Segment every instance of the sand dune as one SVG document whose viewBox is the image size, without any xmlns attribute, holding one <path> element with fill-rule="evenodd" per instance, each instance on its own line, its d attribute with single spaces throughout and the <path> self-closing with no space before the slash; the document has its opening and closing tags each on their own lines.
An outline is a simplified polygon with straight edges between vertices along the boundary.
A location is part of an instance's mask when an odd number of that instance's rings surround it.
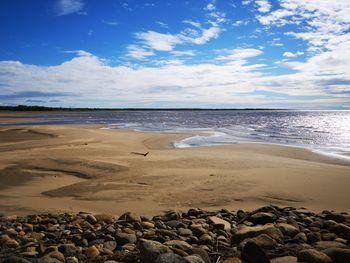
<svg viewBox="0 0 350 263">
<path fill-rule="evenodd" d="M 178 134 L 143 133 L 126 130 L 108 130 L 96 125 L 64 125 L 5 127 L 0 128 L 0 212 L 23 214 L 46 211 L 83 211 L 118 214 L 127 210 L 146 215 L 151 215 L 170 209 L 184 210 L 193 207 L 199 207 L 212 210 L 224 208 L 233 209 L 243 208 L 250 209 L 270 203 L 287 206 L 307 207 L 314 210 L 331 209 L 350 212 L 348 185 L 350 185 L 350 167 L 347 162 L 326 157 L 303 149 L 273 145 L 247 144 L 196 148 L 176 149 L 172 148 L 172 142 L 190 135 Z M 150 153 L 145 157 L 131 152 Z"/>
</svg>

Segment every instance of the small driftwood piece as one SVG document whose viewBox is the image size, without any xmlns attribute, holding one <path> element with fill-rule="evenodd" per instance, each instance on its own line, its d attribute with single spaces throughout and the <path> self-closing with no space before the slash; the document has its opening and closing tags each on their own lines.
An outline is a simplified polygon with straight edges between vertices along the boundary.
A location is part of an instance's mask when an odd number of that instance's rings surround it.
<svg viewBox="0 0 350 263">
<path fill-rule="evenodd" d="M 131 152 L 132 154 L 141 155 L 145 157 L 149 154 L 149 152 L 145 153 L 133 152 Z"/>
</svg>

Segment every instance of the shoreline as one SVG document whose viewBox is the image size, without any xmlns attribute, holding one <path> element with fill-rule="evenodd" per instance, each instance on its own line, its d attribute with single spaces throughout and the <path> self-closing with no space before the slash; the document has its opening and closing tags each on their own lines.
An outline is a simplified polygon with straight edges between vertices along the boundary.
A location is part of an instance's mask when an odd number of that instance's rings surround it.
<svg viewBox="0 0 350 263">
<path fill-rule="evenodd" d="M 350 208 L 347 202 L 350 198 L 347 188 L 350 183 L 350 163 L 317 154 L 305 149 L 265 144 L 244 144 L 191 148 L 173 148 L 170 142 L 191 134 L 139 132 L 121 129 L 102 129 L 103 125 L 34 125 L 32 126 L 9 126 L 0 128 L 0 177 L 1 191 L 0 210 L 8 214 L 15 213 L 22 214 L 35 213 L 39 211 L 84 211 L 96 213 L 112 212 L 117 214 L 130 210 L 146 215 L 158 214 L 170 208 L 184 210 L 194 207 L 212 210 L 224 208 L 231 209 L 250 209 L 269 204 L 304 207 L 317 211 L 325 209 L 349 212 Z M 135 155 L 130 152 L 151 153 L 146 157 Z M 10 177 L 13 173 L 18 177 Z"/>
<path fill-rule="evenodd" d="M 104 129 L 123 129 L 143 133 L 178 134 L 191 135 L 183 137 L 179 140 L 174 140 L 172 143 L 175 148 L 188 148 L 211 147 L 230 145 L 243 144 L 274 145 L 286 147 L 305 149 L 314 153 L 334 159 L 350 163 L 350 153 L 343 154 L 325 149 L 317 148 L 307 145 L 300 145 L 275 142 L 261 141 L 256 141 L 249 139 L 241 138 L 241 141 L 229 143 L 212 143 L 200 145 L 176 146 L 177 143 L 182 145 L 182 141 L 189 140 L 194 137 L 198 136 L 202 138 L 215 136 L 215 134 L 223 132 L 212 130 L 213 131 L 199 129 L 197 132 L 195 129 L 189 130 L 157 130 L 144 130 L 136 128 L 123 127 L 122 125 L 118 126 L 106 123 L 102 124 L 98 123 L 97 124 L 91 123 L 73 123 L 67 124 L 46 122 L 46 120 L 36 118 L 35 116 L 42 114 L 48 115 L 64 113 L 66 111 L 41 111 L 37 112 L 23 111 L 16 112 L 8 111 L 0 111 L 0 127 L 16 126 L 18 127 L 23 126 L 46 125 L 50 126 L 55 125 L 105 125 Z M 86 111 L 69 111 L 66 113 L 83 113 Z M 21 115 L 29 117 L 20 118 Z M 2 120 L 6 120 L 6 122 L 2 122 Z M 85 112 L 89 114 L 89 111 Z"/>
</svg>

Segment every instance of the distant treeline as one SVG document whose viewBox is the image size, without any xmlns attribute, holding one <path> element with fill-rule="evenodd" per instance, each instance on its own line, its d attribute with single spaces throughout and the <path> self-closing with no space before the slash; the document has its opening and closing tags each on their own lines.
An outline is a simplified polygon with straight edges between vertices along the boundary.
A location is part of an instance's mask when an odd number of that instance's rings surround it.
<svg viewBox="0 0 350 263">
<path fill-rule="evenodd" d="M 0 110 L 5 111 L 161 111 L 193 111 L 216 110 L 220 111 L 227 110 L 262 110 L 260 111 L 269 110 L 287 110 L 285 109 L 279 109 L 257 108 L 241 108 L 243 109 L 235 108 L 226 108 L 222 109 L 216 108 L 76 108 L 56 107 L 34 106 L 19 105 L 17 106 L 0 106 Z"/>
</svg>

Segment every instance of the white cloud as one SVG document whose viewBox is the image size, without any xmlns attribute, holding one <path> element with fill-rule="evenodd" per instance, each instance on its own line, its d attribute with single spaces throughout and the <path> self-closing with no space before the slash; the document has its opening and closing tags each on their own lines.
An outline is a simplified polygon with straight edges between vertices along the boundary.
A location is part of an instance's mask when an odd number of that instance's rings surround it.
<svg viewBox="0 0 350 263">
<path fill-rule="evenodd" d="M 238 20 L 234 22 L 233 21 L 232 26 L 237 27 L 242 25 L 246 25 L 250 23 L 249 22 L 248 20 Z"/>
<path fill-rule="evenodd" d="M 292 58 L 300 56 L 304 54 L 304 52 L 299 51 L 294 53 L 292 52 L 284 52 L 283 55 L 285 57 Z"/>
<path fill-rule="evenodd" d="M 83 11 L 84 7 L 84 2 L 81 0 L 60 0 L 57 2 L 56 9 L 56 15 L 58 16 L 62 16 L 71 14 L 75 13 L 80 14 L 85 14 L 87 13 Z"/>
<path fill-rule="evenodd" d="M 156 21 L 156 25 L 157 23 L 160 27 L 164 28 L 168 28 L 169 26 L 165 23 L 161 21 Z"/>
<path fill-rule="evenodd" d="M 223 61 L 242 60 L 246 60 L 248 58 L 255 57 L 262 54 L 263 53 L 262 51 L 258 49 L 248 48 L 235 48 L 237 49 L 227 50 L 222 50 L 222 51 L 227 54 L 220 56 L 219 55 L 216 59 L 216 60 Z"/>
<path fill-rule="evenodd" d="M 181 43 L 182 41 L 177 35 L 165 34 L 160 33 L 153 31 L 148 31 L 146 32 L 142 32 L 136 33 L 136 38 L 142 40 L 143 42 L 148 48 L 153 49 L 159 51 L 169 51 L 173 50 L 174 46 L 177 44 Z"/>
<path fill-rule="evenodd" d="M 193 27 L 200 28 L 201 30 L 202 27 L 200 23 L 196 21 L 188 20 L 183 20 L 183 23 L 189 24 L 193 26 Z"/>
<path fill-rule="evenodd" d="M 262 13 L 266 13 L 270 11 L 271 7 L 271 5 L 268 0 L 256 0 L 255 2 L 258 6 L 258 11 Z"/>
<path fill-rule="evenodd" d="M 181 38 L 187 42 L 190 42 L 199 45 L 205 44 L 207 42 L 212 39 L 216 39 L 219 35 L 221 31 L 221 29 L 220 28 L 216 26 L 213 26 L 207 29 L 202 29 L 201 36 L 197 37 L 192 37 L 184 35 L 181 36 Z"/>
<path fill-rule="evenodd" d="M 323 51 L 330 48 L 329 46 L 334 38 L 342 37 L 349 34 L 350 24 L 350 1 L 319 0 L 309 1 L 289 0 L 281 0 L 280 4 L 280 8 L 265 15 L 261 15 L 257 16 L 258 20 L 264 25 L 269 25 L 282 26 L 289 24 L 303 25 L 298 27 L 295 31 L 287 32 L 286 34 L 306 41 L 309 45 L 309 51 Z"/>
<path fill-rule="evenodd" d="M 209 41 L 218 37 L 221 31 L 221 29 L 217 26 L 212 26 L 208 28 L 204 28 L 198 23 L 191 21 L 184 21 L 198 28 L 196 29 L 187 28 L 178 34 L 165 34 L 153 31 L 141 32 L 136 33 L 135 36 L 137 39 L 141 41 L 143 46 L 138 48 L 146 51 L 145 48 L 146 48 L 153 52 L 153 50 L 160 51 L 164 51 L 168 52 L 173 51 L 176 45 L 183 44 L 193 44 L 200 45 L 204 44 Z M 135 50 L 136 45 L 131 45 Z M 137 58 L 136 56 L 132 56 L 133 58 Z"/>
<path fill-rule="evenodd" d="M 102 21 L 103 23 L 111 26 L 118 26 L 120 23 L 116 21 Z"/>
<path fill-rule="evenodd" d="M 131 57 L 135 59 L 145 59 L 146 57 L 153 56 L 154 54 L 154 52 L 150 50 L 147 50 L 143 48 L 136 45 L 129 45 L 127 49 L 128 49 L 128 51 L 127 56 Z"/>
<path fill-rule="evenodd" d="M 216 9 L 215 5 L 213 3 L 209 3 L 206 7 L 205 10 L 212 11 Z"/>
<path fill-rule="evenodd" d="M 29 91 L 34 90 L 39 94 L 51 94 L 54 99 L 56 93 L 72 94 L 65 97 L 65 106 L 80 106 L 88 106 L 90 102 L 98 102 L 100 106 L 131 106 L 136 105 L 140 107 L 164 103 L 176 106 L 183 106 L 189 103 L 193 105 L 241 105 L 245 107 L 258 105 L 272 107 L 278 105 L 286 107 L 292 102 L 301 107 L 317 103 L 318 107 L 339 107 L 348 105 L 350 98 L 349 92 L 350 76 L 350 52 L 344 53 L 349 47 L 348 43 L 342 43 L 339 50 L 334 50 L 322 53 L 309 59 L 305 62 L 284 63 L 297 72 L 275 76 L 262 73 L 259 69 L 265 65 L 257 64 L 250 65 L 243 62 L 252 57 L 258 56 L 261 51 L 254 49 L 239 49 L 223 51 L 230 55 L 230 60 L 223 60 L 225 64 L 216 64 L 204 63 L 193 65 L 185 65 L 179 60 L 168 60 L 160 61 L 158 66 L 149 67 L 111 66 L 104 60 L 84 51 L 69 51 L 78 54 L 74 58 L 56 66 L 39 66 L 24 64 L 17 61 L 0 61 L 0 82 L 8 88 L 2 91 L 0 97 L 13 94 L 25 94 Z M 304 99 L 255 95 L 253 90 L 260 90 L 293 96 L 303 96 Z M 7 103 L 22 103 L 21 99 L 7 100 Z M 325 98 L 313 98 L 305 99 L 305 96 L 322 96 Z"/>
<path fill-rule="evenodd" d="M 187 50 L 177 51 L 173 50 L 175 51 L 171 51 L 170 53 L 175 56 L 194 56 L 196 55 L 195 51 L 191 50 Z"/>
</svg>

